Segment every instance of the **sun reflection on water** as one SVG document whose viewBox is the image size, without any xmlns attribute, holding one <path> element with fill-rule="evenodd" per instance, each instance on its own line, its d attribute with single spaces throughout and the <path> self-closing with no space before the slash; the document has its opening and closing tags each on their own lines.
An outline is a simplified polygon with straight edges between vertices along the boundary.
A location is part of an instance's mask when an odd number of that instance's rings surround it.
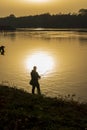
<svg viewBox="0 0 87 130">
<path fill-rule="evenodd" d="M 28 57 L 27 57 L 26 61 L 26 65 L 27 69 L 29 69 L 30 72 L 31 70 L 33 67 L 33 66 L 37 66 L 38 72 L 43 75 L 50 72 L 54 67 L 54 61 L 52 56 L 47 53 L 43 52 L 37 52 L 33 54 Z"/>
</svg>

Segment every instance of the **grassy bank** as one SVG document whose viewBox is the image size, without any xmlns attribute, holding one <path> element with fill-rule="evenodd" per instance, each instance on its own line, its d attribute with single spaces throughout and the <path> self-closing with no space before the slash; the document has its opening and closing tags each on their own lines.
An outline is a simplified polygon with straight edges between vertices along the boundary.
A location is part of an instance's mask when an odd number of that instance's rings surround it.
<svg viewBox="0 0 87 130">
<path fill-rule="evenodd" d="M 53 98 L 42 96 L 37 95 L 33 95 L 18 89 L 12 88 L 5 86 L 0 85 L 0 130 L 85 130 L 86 127 L 87 129 L 87 104 L 83 103 L 79 103 L 73 100 L 72 98 L 68 100 L 68 99 L 66 100 L 62 98 Z"/>
</svg>

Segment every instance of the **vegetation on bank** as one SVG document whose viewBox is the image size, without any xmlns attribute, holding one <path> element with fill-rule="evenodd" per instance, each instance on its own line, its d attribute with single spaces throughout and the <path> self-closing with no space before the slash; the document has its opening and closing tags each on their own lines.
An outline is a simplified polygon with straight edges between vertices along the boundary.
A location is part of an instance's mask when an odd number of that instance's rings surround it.
<svg viewBox="0 0 87 130">
<path fill-rule="evenodd" d="M 48 97 L 41 95 L 33 95 L 26 92 L 25 91 L 14 88 L 8 87 L 9 86 L 0 85 L 0 130 L 85 130 L 86 127 L 87 129 L 87 104 L 85 103 L 80 103 L 76 101 L 74 101 L 72 97 L 70 99 L 70 97 L 66 99 L 60 97 L 58 98 L 54 98 Z"/>
</svg>

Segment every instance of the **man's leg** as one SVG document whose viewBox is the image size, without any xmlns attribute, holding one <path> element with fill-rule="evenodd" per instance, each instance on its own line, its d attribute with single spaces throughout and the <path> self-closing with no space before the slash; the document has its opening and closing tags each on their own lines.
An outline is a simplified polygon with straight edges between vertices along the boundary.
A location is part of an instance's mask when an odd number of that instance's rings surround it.
<svg viewBox="0 0 87 130">
<path fill-rule="evenodd" d="M 37 93 L 40 94 L 41 94 L 39 82 L 37 85 Z"/>
<path fill-rule="evenodd" d="M 35 88 L 35 86 L 32 86 L 32 94 L 34 94 Z"/>
</svg>

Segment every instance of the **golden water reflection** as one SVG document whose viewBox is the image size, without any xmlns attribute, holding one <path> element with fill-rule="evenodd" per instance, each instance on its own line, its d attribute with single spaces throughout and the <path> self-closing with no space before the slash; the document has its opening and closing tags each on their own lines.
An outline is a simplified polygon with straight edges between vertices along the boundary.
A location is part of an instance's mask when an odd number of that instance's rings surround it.
<svg viewBox="0 0 87 130">
<path fill-rule="evenodd" d="M 53 62 L 55 62 L 52 56 L 49 54 L 45 52 L 35 52 L 33 53 L 29 56 L 26 58 L 26 62 L 25 62 L 27 69 L 29 69 L 30 72 L 31 70 L 33 67 L 33 66 L 37 66 L 38 70 L 39 73 L 43 75 L 45 75 L 51 71 L 52 69 L 53 71 L 54 65 L 55 63 Z"/>
</svg>

